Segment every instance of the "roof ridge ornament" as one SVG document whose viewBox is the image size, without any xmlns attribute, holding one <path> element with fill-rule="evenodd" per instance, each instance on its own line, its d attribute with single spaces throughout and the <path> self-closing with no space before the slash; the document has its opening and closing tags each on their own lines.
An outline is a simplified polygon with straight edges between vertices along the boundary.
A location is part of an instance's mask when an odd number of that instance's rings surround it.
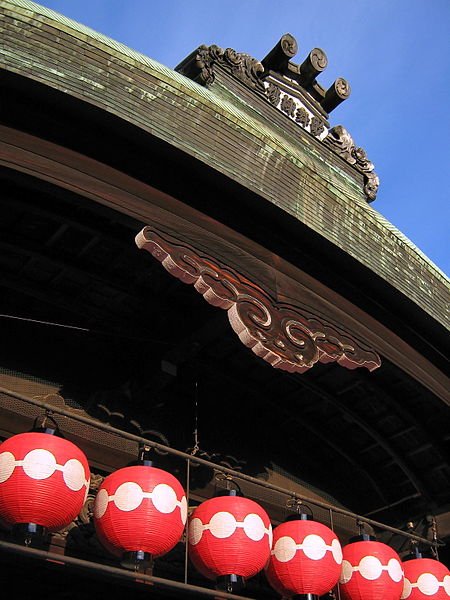
<svg viewBox="0 0 450 600">
<path fill-rule="evenodd" d="M 263 72 L 264 68 L 260 61 L 245 53 L 239 53 L 231 48 L 224 49 L 216 45 L 201 45 L 175 69 L 201 84 L 209 86 L 213 84 L 215 80 L 215 66 L 220 65 L 230 72 L 250 88 L 264 91 L 264 85 L 259 74 Z"/>
<path fill-rule="evenodd" d="M 230 48 L 223 49 L 216 45 L 200 45 L 174 69 L 204 86 L 213 86 L 219 73 L 225 71 L 262 97 L 299 126 L 321 141 L 364 175 L 364 190 L 368 202 L 375 200 L 379 184 L 379 178 L 374 172 L 374 166 L 367 158 L 366 152 L 362 148 L 356 147 L 350 135 L 341 125 L 330 129 L 328 119 L 331 112 L 350 96 L 351 90 L 349 82 L 339 76 L 327 90 L 316 79 L 327 68 L 328 60 L 325 52 L 320 48 L 313 48 L 300 65 L 292 61 L 298 50 L 297 40 L 289 33 L 285 33 L 265 57 L 260 61 L 245 53 L 239 53 Z"/>
<path fill-rule="evenodd" d="M 376 198 L 379 183 L 379 179 L 377 175 L 374 171 L 374 165 L 367 157 L 365 150 L 360 147 L 356 147 L 352 137 L 346 129 L 341 125 L 337 125 L 329 130 L 327 136 L 324 138 L 323 142 L 336 152 L 349 163 L 353 165 L 364 175 L 365 179 L 364 190 L 370 202 Z"/>
</svg>

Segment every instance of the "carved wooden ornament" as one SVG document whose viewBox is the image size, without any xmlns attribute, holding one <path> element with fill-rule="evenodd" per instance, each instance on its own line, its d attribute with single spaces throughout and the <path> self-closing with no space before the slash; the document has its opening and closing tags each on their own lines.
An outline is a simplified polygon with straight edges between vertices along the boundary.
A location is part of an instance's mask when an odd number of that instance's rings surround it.
<svg viewBox="0 0 450 600">
<path fill-rule="evenodd" d="M 160 233 L 146 226 L 136 237 L 137 246 L 150 252 L 170 274 L 187 284 L 191 284 L 210 304 L 227 310 L 229 321 L 242 343 L 272 366 L 286 371 L 303 373 L 319 362 L 336 362 L 349 369 L 364 367 L 371 371 L 380 366 L 381 362 L 377 353 L 365 348 L 342 329 L 301 307 L 274 301 L 264 290 L 234 270 L 223 266 L 210 257 L 200 255 L 190 247 L 183 245 L 166 234 Z"/>
</svg>

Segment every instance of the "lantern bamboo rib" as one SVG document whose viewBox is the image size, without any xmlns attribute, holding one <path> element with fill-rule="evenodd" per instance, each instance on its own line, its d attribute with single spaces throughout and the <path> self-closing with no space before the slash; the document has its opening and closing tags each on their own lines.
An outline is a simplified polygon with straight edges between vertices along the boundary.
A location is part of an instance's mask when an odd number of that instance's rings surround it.
<svg viewBox="0 0 450 600">
<path fill-rule="evenodd" d="M 173 589 L 190 594 L 220 599 L 231 599 L 236 600 L 236 595 L 221 591 L 201 587 L 176 581 L 139 573 L 99 563 L 59 554 L 24 546 L 15 543 L 0 541 L 0 551 L 4 551 L 17 554 L 36 559 L 40 559 L 81 569 L 85 571 L 90 571 L 135 583 L 150 584 L 160 588 Z M 254 599 L 242 596 L 239 596 L 239 600 L 254 600 Z"/>
<path fill-rule="evenodd" d="M 295 492 L 245 474 L 241 473 L 229 468 L 187 453 L 121 430 L 96 420 L 53 405 L 15 392 L 0 386 L 0 392 L 54 413 L 59 414 L 141 444 L 145 444 L 153 448 L 208 467 L 214 470 L 257 485 L 286 495 L 292 498 L 297 499 L 354 519 L 380 529 L 412 539 L 430 546 L 444 546 L 444 543 L 430 540 L 354 513 L 345 509 L 301 495 Z"/>
</svg>

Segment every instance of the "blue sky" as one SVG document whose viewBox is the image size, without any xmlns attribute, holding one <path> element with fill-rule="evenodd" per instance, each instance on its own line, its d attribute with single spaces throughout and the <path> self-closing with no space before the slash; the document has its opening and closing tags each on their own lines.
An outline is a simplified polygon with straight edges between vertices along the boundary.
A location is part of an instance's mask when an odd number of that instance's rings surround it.
<svg viewBox="0 0 450 600">
<path fill-rule="evenodd" d="M 331 125 L 341 124 L 349 131 L 357 145 L 365 149 L 381 180 L 378 197 L 371 205 L 400 230 L 446 274 L 450 276 L 450 0 L 250 0 L 193 2 L 189 0 L 42 0 L 40 4 L 53 9 L 123 43 L 172 68 L 200 44 L 215 44 L 251 54 L 261 60 L 284 33 L 291 33 L 298 41 L 299 51 L 293 62 L 301 63 L 312 48 L 320 46 L 327 54 L 328 66 L 318 80 L 326 88 L 339 76 L 349 81 L 352 90 L 350 98 L 333 111 L 330 118 Z"/>
</svg>

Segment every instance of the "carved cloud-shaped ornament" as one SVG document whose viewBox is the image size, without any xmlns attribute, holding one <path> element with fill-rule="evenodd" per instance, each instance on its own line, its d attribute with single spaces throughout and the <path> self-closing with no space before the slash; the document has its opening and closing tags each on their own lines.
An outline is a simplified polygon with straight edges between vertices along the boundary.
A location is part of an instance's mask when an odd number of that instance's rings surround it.
<svg viewBox="0 0 450 600">
<path fill-rule="evenodd" d="M 275 302 L 264 290 L 235 271 L 220 265 L 212 258 L 200 255 L 194 250 L 146 226 L 136 237 L 138 247 L 146 250 L 163 265 L 170 274 L 185 283 L 190 284 L 212 305 L 226 310 L 231 326 L 243 344 L 272 366 L 286 371 L 303 373 L 318 363 L 336 362 L 349 369 L 364 367 L 372 371 L 381 365 L 378 353 L 365 348 L 342 329 L 301 307 Z"/>
</svg>

